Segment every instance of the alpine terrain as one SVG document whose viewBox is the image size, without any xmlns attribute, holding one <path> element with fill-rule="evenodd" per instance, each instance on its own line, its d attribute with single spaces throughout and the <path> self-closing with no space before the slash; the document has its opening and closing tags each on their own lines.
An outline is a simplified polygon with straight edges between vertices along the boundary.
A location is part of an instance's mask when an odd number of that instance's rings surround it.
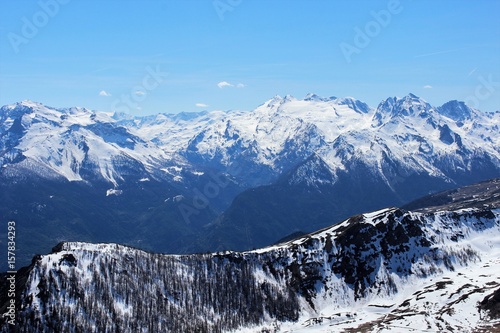
<svg viewBox="0 0 500 333">
<path fill-rule="evenodd" d="M 54 244 L 64 241 L 117 242 L 150 251 L 176 254 L 228 250 L 248 250 L 270 245 L 293 233 L 308 233 L 334 224 L 353 215 L 390 206 L 399 206 L 424 195 L 500 176 L 500 113 L 484 113 L 455 100 L 440 106 L 433 106 L 413 94 L 385 99 L 375 109 L 354 98 L 321 97 L 310 93 L 303 99 L 276 96 L 251 111 L 222 111 L 136 116 L 98 112 L 79 107 L 55 108 L 29 101 L 0 107 L 0 212 L 4 219 L 17 222 L 18 264 L 28 264 L 35 253 L 47 253 Z M 0 230 L 0 239 L 7 239 L 5 230 Z"/>
<path fill-rule="evenodd" d="M 8 317 L 3 317 L 2 332 L 395 332 L 497 332 L 500 328 L 500 179 L 489 181 L 445 192 L 413 202 L 413 210 L 390 208 L 357 215 L 335 225 L 281 244 L 246 252 L 222 251 L 208 254 L 176 255 L 155 254 L 120 245 L 65 242 L 56 246 L 50 254 L 34 257 L 30 266 L 19 271 L 16 278 L 16 328 L 9 327 Z M 5 314 L 8 302 L 4 295 L 1 312 Z M 3 275 L 1 296 L 8 287 Z"/>
</svg>

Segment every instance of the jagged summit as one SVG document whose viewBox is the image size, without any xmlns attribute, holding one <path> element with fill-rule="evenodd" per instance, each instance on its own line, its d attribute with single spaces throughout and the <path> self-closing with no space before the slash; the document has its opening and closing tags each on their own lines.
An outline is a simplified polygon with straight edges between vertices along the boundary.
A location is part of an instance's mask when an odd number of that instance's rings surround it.
<svg viewBox="0 0 500 333">
<path fill-rule="evenodd" d="M 352 97 L 347 97 L 343 98 L 338 98 L 334 99 L 335 102 L 340 105 L 344 105 L 348 106 L 352 109 L 359 113 L 367 113 L 371 112 L 371 109 L 367 104 Z"/>
<path fill-rule="evenodd" d="M 476 113 L 462 101 L 453 100 L 448 102 L 437 108 L 438 112 L 458 122 L 462 122 L 466 120 L 471 119 Z"/>
<path fill-rule="evenodd" d="M 422 99 L 411 93 L 402 98 L 394 97 L 388 98 L 380 103 L 377 108 L 373 117 L 375 125 L 378 126 L 393 120 L 396 118 L 413 117 L 417 116 L 422 118 L 428 116 L 429 112 L 433 111 L 432 106 Z"/>
<path fill-rule="evenodd" d="M 23 101 L 12 104 L 5 106 L 8 108 L 13 109 L 20 106 L 22 107 L 35 108 L 40 108 L 45 107 L 45 105 L 39 102 L 28 100 L 23 100 Z"/>
<path fill-rule="evenodd" d="M 323 102 L 321 101 L 329 100 L 333 98 L 334 99 L 335 97 L 328 98 L 324 98 L 314 93 L 309 93 L 304 97 L 304 101 L 318 101 Z"/>
</svg>

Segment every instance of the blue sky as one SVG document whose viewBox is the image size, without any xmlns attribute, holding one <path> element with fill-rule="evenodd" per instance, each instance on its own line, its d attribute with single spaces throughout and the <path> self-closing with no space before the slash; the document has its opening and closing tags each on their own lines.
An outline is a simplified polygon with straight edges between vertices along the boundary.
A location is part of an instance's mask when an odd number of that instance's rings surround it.
<svg viewBox="0 0 500 333">
<path fill-rule="evenodd" d="M 90 0 L 0 0 L 0 105 L 28 99 L 57 107 L 80 106 L 103 111 L 121 111 L 139 115 L 166 112 L 239 109 L 250 110 L 277 94 L 302 98 L 311 91 L 321 96 L 355 97 L 375 107 L 381 100 L 391 96 L 403 96 L 412 91 L 436 106 L 453 99 L 463 100 L 484 111 L 500 110 L 500 0 L 462 1 L 371 0 L 367 1 L 319 0 L 145 0 L 141 1 L 121 0 L 94 1 Z"/>
</svg>

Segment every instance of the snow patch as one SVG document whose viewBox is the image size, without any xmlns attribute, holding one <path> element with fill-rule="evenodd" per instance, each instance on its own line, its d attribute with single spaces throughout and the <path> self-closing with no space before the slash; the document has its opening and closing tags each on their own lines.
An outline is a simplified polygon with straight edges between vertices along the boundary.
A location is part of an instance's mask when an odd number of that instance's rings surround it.
<svg viewBox="0 0 500 333">
<path fill-rule="evenodd" d="M 106 196 L 113 196 L 111 195 L 117 196 L 121 195 L 123 192 L 122 190 L 114 189 L 108 189 L 106 192 Z"/>
</svg>

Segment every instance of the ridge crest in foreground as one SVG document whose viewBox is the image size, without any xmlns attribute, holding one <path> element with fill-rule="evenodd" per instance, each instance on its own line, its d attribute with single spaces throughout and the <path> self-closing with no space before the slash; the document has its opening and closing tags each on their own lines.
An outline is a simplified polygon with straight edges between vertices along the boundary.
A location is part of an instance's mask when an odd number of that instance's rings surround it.
<svg viewBox="0 0 500 333">
<path fill-rule="evenodd" d="M 125 332 L 271 332 L 312 332 L 326 328 L 335 331 L 388 331 L 397 327 L 407 329 L 424 328 L 430 331 L 458 330 L 464 332 L 498 323 L 495 301 L 500 285 L 498 270 L 500 263 L 500 211 L 496 205 L 493 209 L 468 208 L 455 211 L 441 211 L 421 213 L 392 208 L 355 216 L 337 225 L 282 244 L 248 252 L 222 252 L 192 255 L 165 255 L 146 252 L 117 244 L 61 243 L 49 254 L 35 258 L 25 275 L 26 282 L 19 286 L 18 323 L 19 332 L 99 332 L 110 330 Z M 8 332 L 8 325 L 4 323 L 1 331 Z"/>
</svg>

